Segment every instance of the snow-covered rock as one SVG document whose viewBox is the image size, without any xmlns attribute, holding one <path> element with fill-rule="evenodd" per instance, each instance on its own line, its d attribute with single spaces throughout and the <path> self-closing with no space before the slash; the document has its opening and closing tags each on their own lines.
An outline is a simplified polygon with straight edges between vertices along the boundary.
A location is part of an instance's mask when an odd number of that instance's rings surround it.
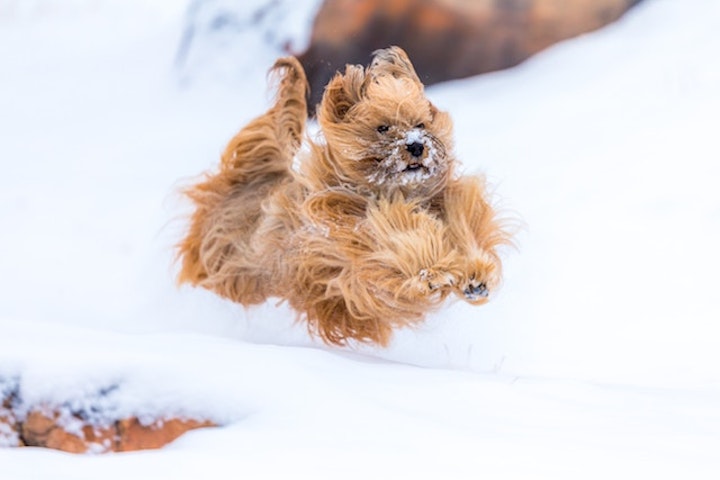
<svg viewBox="0 0 720 480">
<path fill-rule="evenodd" d="M 12 447 L 29 446 L 44 447 L 72 453 L 102 453 L 160 448 L 176 439 L 189 430 L 217 425 L 213 421 L 177 408 L 176 401 L 167 401 L 166 405 L 147 397 L 163 398 L 156 392 L 147 394 L 110 379 L 103 379 L 98 384 L 87 378 L 79 382 L 64 383 L 73 378 L 72 373 L 63 383 L 62 374 L 56 375 L 53 381 L 44 380 L 39 385 L 31 373 L 26 381 L 23 375 L 7 365 L 0 365 L 0 447 Z M 60 353 L 67 344 L 60 339 L 56 353 Z M 63 364 L 63 355 L 58 355 L 54 363 Z M 169 381 L 182 382 L 182 376 Z M 141 406 L 138 400 L 146 406 Z"/>
<path fill-rule="evenodd" d="M 233 85 L 241 85 L 250 73 L 266 72 L 276 57 L 291 54 L 299 54 L 307 49 L 313 20 L 322 0 L 191 0 L 185 16 L 184 25 L 175 60 L 177 69 L 186 81 L 194 81 L 221 76 Z"/>
</svg>

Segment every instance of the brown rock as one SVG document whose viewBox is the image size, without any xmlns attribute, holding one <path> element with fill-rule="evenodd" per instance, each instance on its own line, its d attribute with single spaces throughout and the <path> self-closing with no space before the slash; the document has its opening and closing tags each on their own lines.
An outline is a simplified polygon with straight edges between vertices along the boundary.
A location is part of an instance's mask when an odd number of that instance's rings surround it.
<svg viewBox="0 0 720 480">
<path fill-rule="evenodd" d="M 615 20 L 640 0 L 376 0 L 325 0 L 315 20 L 309 49 L 299 57 L 307 72 L 312 88 L 312 105 L 319 101 L 325 84 L 334 72 L 348 64 L 366 64 L 374 50 L 392 45 L 401 46 L 407 51 L 424 83 L 429 84 L 451 79 L 460 78 L 514 66 L 553 43 L 599 28 Z"/>
<path fill-rule="evenodd" d="M 21 433 L 26 445 L 43 447 L 55 449 L 73 453 L 83 453 L 87 451 L 88 447 L 84 439 L 73 433 L 69 432 L 57 424 L 61 414 L 45 409 L 37 409 L 29 412 L 22 424 Z"/>
<path fill-rule="evenodd" d="M 78 417 L 72 417 L 73 423 L 78 422 L 79 430 L 71 432 L 62 427 L 67 421 L 61 413 L 44 408 L 32 410 L 22 424 L 21 433 L 26 445 L 50 448 L 72 453 L 102 453 L 112 451 L 129 451 L 160 448 L 176 439 L 189 430 L 204 427 L 215 426 L 212 422 L 202 420 L 173 418 L 166 420 L 159 420 L 145 426 L 135 417 L 120 420 L 109 426 L 96 426 L 85 423 Z"/>
<path fill-rule="evenodd" d="M 211 421 L 177 417 L 152 421 L 148 424 L 134 417 L 113 421 L 99 420 L 106 417 L 102 414 L 101 400 L 105 392 L 97 397 L 99 404 L 86 407 L 90 411 L 80 411 L 72 410 L 66 405 L 61 406 L 44 404 L 38 405 L 24 405 L 19 393 L 20 379 L 8 379 L 0 377 L 0 447 L 32 446 L 50 448 L 72 453 L 101 453 L 113 451 L 125 451 L 160 448 L 192 429 L 215 426 Z"/>
<path fill-rule="evenodd" d="M 189 430 L 198 428 L 214 426 L 213 422 L 191 419 L 185 419 L 175 418 L 164 420 L 158 420 L 149 425 L 143 425 L 138 419 L 133 417 L 128 419 L 120 420 L 117 425 L 119 441 L 115 451 L 130 451 L 148 449 L 157 449 L 173 441 Z"/>
</svg>

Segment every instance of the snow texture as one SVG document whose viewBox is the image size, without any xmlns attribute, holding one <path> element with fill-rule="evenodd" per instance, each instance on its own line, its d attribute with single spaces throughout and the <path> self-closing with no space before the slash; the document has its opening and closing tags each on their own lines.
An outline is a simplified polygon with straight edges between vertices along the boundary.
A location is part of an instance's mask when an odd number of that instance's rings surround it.
<svg viewBox="0 0 720 480">
<path fill-rule="evenodd" d="M 717 478 L 720 464 L 720 372 L 718 278 L 720 267 L 720 145 L 717 141 L 720 66 L 711 53 L 720 51 L 720 4 L 714 0 L 647 0 L 613 26 L 554 47 L 512 70 L 428 88 L 434 104 L 450 112 L 456 125 L 457 152 L 467 172 L 486 172 L 505 210 L 523 222 L 516 252 L 508 252 L 504 286 L 488 305 L 477 309 L 457 302 L 431 316 L 424 327 L 401 332 L 387 350 L 368 347 L 328 348 L 311 339 L 287 307 L 269 304 L 247 311 L 203 291 L 174 285 L 173 245 L 181 237 L 189 207 L 176 192 L 215 165 L 226 140 L 268 105 L 264 74 L 284 39 L 263 40 L 282 16 L 283 33 L 303 41 L 314 3 L 273 2 L 277 11 L 257 27 L 247 26 L 248 41 L 233 68 L 244 73 L 229 77 L 204 66 L 215 50 L 213 37 L 194 44 L 180 67 L 176 62 L 198 3 L 128 0 L 6 0 L 0 3 L 0 222 L 0 390 L 15 391 L 24 404 L 55 403 L 100 417 L 174 415 L 210 418 L 224 427 L 191 432 L 161 451 L 78 457 L 34 448 L 0 450 L 0 475 L 8 479 L 246 478 Z M 272 2 L 237 2 L 250 13 Z"/>
<path fill-rule="evenodd" d="M 216 79 L 221 76 L 227 82 L 242 85 L 248 75 L 266 72 L 277 57 L 305 51 L 309 43 L 312 22 L 321 4 L 321 0 L 191 0 L 185 18 L 183 32 L 176 55 L 176 65 L 187 83 L 201 83 L 209 78 Z"/>
</svg>

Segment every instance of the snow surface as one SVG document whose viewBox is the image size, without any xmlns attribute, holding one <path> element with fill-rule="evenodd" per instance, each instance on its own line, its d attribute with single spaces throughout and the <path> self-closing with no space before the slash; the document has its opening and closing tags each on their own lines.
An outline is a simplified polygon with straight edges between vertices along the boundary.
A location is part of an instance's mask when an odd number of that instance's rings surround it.
<svg viewBox="0 0 720 480">
<path fill-rule="evenodd" d="M 720 4 L 714 0 L 647 0 L 617 24 L 553 48 L 512 70 L 430 88 L 427 93 L 456 120 L 457 152 L 468 172 L 486 172 L 505 208 L 523 221 L 517 252 L 508 252 L 505 286 L 487 307 L 450 304 L 417 330 L 401 332 L 389 349 L 332 349 L 312 341 L 287 309 L 270 304 L 246 312 L 201 290 L 175 287 L 172 246 L 182 233 L 187 206 L 176 192 L 202 171 L 213 167 L 229 136 L 268 104 L 264 70 L 280 52 L 278 42 L 241 51 L 242 76 L 209 75 L 203 62 L 176 66 L 178 51 L 190 22 L 187 2 L 124 0 L 0 0 L 0 332 L 0 388 L 22 376 L 21 395 L 26 402 L 58 401 L 75 407 L 102 397 L 107 415 L 200 415 L 223 423 L 223 428 L 191 432 L 159 452 L 78 456 L 32 448 L 0 450 L 2 479 L 225 478 L 541 478 L 717 478 L 720 473 L 720 307 L 717 302 L 720 234 L 720 143 L 716 140 L 720 99 Z M 308 15 L 294 15 L 297 23 L 287 31 L 302 36 Z"/>
<path fill-rule="evenodd" d="M 213 81 L 252 77 L 259 79 L 258 71 L 266 72 L 279 54 L 300 53 L 306 50 L 309 43 L 313 20 L 321 5 L 321 0 L 190 0 L 187 11 L 182 34 L 175 58 L 176 69 L 183 82 L 194 84 L 208 80 Z"/>
</svg>

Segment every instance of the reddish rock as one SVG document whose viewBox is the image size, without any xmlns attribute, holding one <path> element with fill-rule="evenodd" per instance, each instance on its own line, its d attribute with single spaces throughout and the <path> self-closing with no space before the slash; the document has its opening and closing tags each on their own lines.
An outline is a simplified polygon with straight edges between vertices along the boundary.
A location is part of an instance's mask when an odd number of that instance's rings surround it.
<svg viewBox="0 0 720 480">
<path fill-rule="evenodd" d="M 34 446 L 50 448 L 64 451 L 72 453 L 85 453 L 89 448 L 84 438 L 79 437 L 77 434 L 69 432 L 57 424 L 60 416 L 57 412 L 47 412 L 45 408 L 30 411 L 22 423 L 21 434 L 24 441 L 27 446 Z"/>
<path fill-rule="evenodd" d="M 176 439 L 191 429 L 214 426 L 212 422 L 205 420 L 174 418 L 166 420 L 158 420 L 148 425 L 143 424 L 135 417 L 120 420 L 109 426 L 97 426 L 85 423 L 78 415 L 70 418 L 73 428 L 69 431 L 65 425 L 69 423 L 67 416 L 47 408 L 38 408 L 29 412 L 21 426 L 20 433 L 25 445 L 50 448 L 72 453 L 101 453 L 113 451 L 129 451 L 160 448 Z"/>
<path fill-rule="evenodd" d="M 554 43 L 601 27 L 615 20 L 641 0 L 389 0 L 325 0 L 315 20 L 309 49 L 299 57 L 308 74 L 312 89 L 312 104 L 317 103 L 327 82 L 333 73 L 347 64 L 367 64 L 373 51 L 391 45 L 399 45 L 407 51 L 424 83 L 429 84 L 510 67 Z"/>
<path fill-rule="evenodd" d="M 98 453 L 160 448 L 176 439 L 189 430 L 198 428 L 216 426 L 212 421 L 177 417 L 173 417 L 144 422 L 135 417 L 120 419 L 108 418 L 108 414 L 103 412 L 104 398 L 118 387 L 101 390 L 97 396 L 97 402 L 89 400 L 84 410 L 78 411 L 67 406 L 72 403 L 58 405 L 46 404 L 36 404 L 26 405 L 21 398 L 20 389 L 21 379 L 17 378 L 8 379 L 0 377 L 0 447 L 11 447 L 30 446 L 50 448 L 72 453 Z"/>
<path fill-rule="evenodd" d="M 176 418 L 157 421 L 149 425 L 144 425 L 136 418 L 131 418 L 118 421 L 117 427 L 119 439 L 116 451 L 128 451 L 160 448 L 176 439 L 186 432 L 193 429 L 214 426 L 213 422 L 191 419 L 182 419 Z"/>
</svg>

